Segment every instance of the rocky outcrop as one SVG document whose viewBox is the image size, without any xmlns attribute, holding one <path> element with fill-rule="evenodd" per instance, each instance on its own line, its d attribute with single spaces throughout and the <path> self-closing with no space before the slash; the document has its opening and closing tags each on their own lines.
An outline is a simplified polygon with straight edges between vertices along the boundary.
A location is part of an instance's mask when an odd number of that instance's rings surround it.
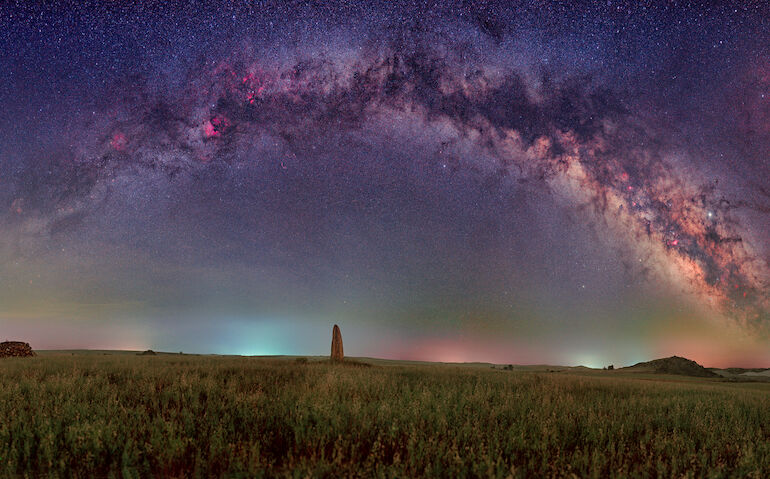
<svg viewBox="0 0 770 479">
<path fill-rule="evenodd" d="M 36 355 L 28 343 L 16 341 L 8 341 L 0 343 L 0 357 L 31 357 Z"/>
<path fill-rule="evenodd" d="M 145 356 L 154 356 L 157 354 L 152 350 L 147 350 L 141 353 L 138 353 L 138 355 Z"/>
<path fill-rule="evenodd" d="M 335 324 L 333 328 L 332 340 L 331 347 L 331 361 L 342 361 L 344 358 L 343 345 L 341 333 L 340 328 Z"/>
<path fill-rule="evenodd" d="M 670 374 L 699 377 L 719 377 L 717 374 L 705 368 L 694 361 L 682 357 L 672 356 L 672 357 L 653 360 L 648 362 L 642 362 L 626 368 L 620 368 L 624 371 L 663 374 Z"/>
</svg>

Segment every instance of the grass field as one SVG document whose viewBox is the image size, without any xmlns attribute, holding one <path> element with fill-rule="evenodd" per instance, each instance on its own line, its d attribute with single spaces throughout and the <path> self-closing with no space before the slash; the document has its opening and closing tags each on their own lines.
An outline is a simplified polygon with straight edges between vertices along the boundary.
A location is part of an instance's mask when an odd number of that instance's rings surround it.
<svg viewBox="0 0 770 479">
<path fill-rule="evenodd" d="M 613 372 L 541 372 L 492 370 L 488 367 L 380 364 L 372 365 L 336 365 L 311 359 L 307 364 L 287 359 L 161 355 L 148 358 L 125 354 L 65 354 L 0 360 L 0 476 L 137 477 L 263 477 L 422 477 L 534 477 L 553 476 L 612 477 L 770 477 L 770 383 L 729 383 L 716 380 L 631 375 Z"/>
</svg>

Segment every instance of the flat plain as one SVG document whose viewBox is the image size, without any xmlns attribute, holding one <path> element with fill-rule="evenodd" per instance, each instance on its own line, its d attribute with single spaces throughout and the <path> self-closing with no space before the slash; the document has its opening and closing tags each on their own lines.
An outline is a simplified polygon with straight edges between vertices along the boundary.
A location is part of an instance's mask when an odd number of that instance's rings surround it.
<svg viewBox="0 0 770 479">
<path fill-rule="evenodd" d="M 770 383 L 596 370 L 541 367 L 503 369 L 484 364 L 450 365 L 359 359 L 336 365 L 321 358 L 273 358 L 163 354 L 148 357 L 123 352 L 43 352 L 35 358 L 0 359 L 0 476 L 55 477 L 700 477 L 770 477 Z"/>
</svg>

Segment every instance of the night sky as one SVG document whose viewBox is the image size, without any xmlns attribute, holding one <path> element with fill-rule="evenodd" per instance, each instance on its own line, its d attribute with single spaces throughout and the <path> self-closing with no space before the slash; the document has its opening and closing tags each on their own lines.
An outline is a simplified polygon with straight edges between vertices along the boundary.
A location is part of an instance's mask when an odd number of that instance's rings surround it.
<svg viewBox="0 0 770 479">
<path fill-rule="evenodd" d="M 34 348 L 146 349 L 225 354 L 328 354 L 333 323 L 341 325 L 346 355 L 441 361 L 618 365 L 678 354 L 710 366 L 770 366 L 770 6 L 765 2 L 612 2 L 160 2 L 6 2 L 0 8 L 0 338 L 28 340 Z"/>
</svg>

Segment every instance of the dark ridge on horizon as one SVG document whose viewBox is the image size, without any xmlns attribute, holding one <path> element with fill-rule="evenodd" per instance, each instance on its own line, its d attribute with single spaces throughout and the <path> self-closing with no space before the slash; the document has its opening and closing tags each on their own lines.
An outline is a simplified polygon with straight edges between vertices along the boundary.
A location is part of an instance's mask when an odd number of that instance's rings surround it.
<svg viewBox="0 0 770 479">
<path fill-rule="evenodd" d="M 651 372 L 657 374 L 669 374 L 698 377 L 720 377 L 719 375 L 692 360 L 677 356 L 657 359 L 645 362 L 640 362 L 632 366 L 620 368 L 622 370 L 636 372 Z"/>
<path fill-rule="evenodd" d="M 691 359 L 674 355 L 670 357 L 656 359 L 637 363 L 631 366 L 617 367 L 614 371 L 645 372 L 650 372 L 658 374 L 670 374 L 701 377 L 722 377 L 716 371 L 724 371 L 731 374 L 739 374 L 747 372 L 761 372 L 770 370 L 768 367 L 728 367 L 724 368 L 703 366 Z M 514 364 L 496 363 L 485 361 L 476 361 L 454 362 L 383 358 L 368 356 L 351 356 L 350 359 L 358 361 L 379 361 L 421 364 L 484 366 L 512 366 L 518 368 L 551 368 L 601 370 L 601 368 L 594 368 L 583 365 L 572 366 L 556 364 Z M 283 358 L 287 359 L 302 358 L 328 358 L 328 355 L 308 355 L 294 354 L 272 355 L 253 355 L 162 351 L 152 351 L 157 355 L 215 356 L 228 356 L 250 358 Z M 152 350 L 121 350 L 99 349 L 45 349 L 36 351 L 40 353 L 101 353 L 142 354 Z"/>
</svg>

